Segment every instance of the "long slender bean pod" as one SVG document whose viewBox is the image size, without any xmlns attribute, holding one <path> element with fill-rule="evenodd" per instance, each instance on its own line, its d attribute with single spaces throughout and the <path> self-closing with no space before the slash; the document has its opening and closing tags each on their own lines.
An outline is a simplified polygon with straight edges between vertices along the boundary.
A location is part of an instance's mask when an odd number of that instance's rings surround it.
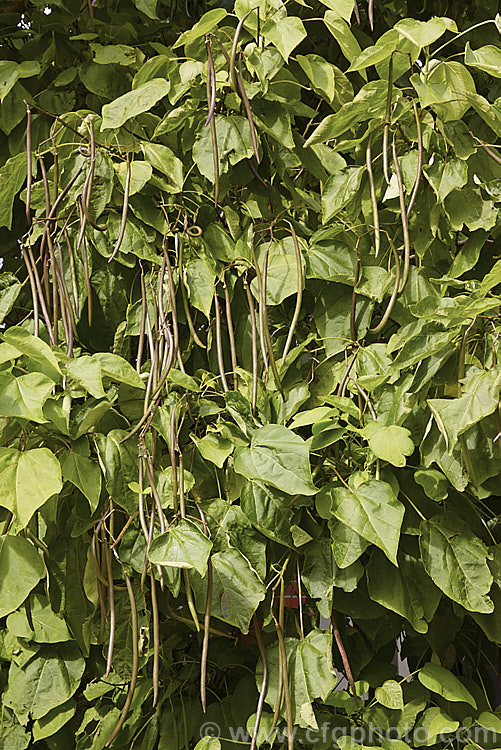
<svg viewBox="0 0 501 750">
<path fill-rule="evenodd" d="M 267 346 L 267 352 L 270 364 L 274 377 L 276 385 L 284 401 L 285 401 L 285 395 L 274 356 L 271 337 L 268 326 L 266 302 L 266 287 L 267 269 L 269 246 L 266 251 L 263 266 L 263 270 L 262 275 L 254 250 L 253 243 L 251 243 L 251 251 L 258 284 L 260 300 L 259 310 L 260 312 L 260 326 L 262 329 Z"/>
<path fill-rule="evenodd" d="M 159 618 L 159 616 L 156 587 L 156 581 L 153 574 L 153 572 L 150 568 L 151 597 L 153 628 L 153 644 L 154 648 L 153 661 L 153 708 L 157 705 L 159 694 L 159 674 L 160 652 Z"/>
<path fill-rule="evenodd" d="M 422 174 L 423 160 L 423 142 L 421 121 L 420 119 L 419 112 L 416 100 L 413 100 L 413 108 L 416 124 L 418 144 L 418 161 L 416 177 L 407 208 L 407 219 L 408 219 L 416 198 Z"/>
<path fill-rule="evenodd" d="M 395 263 L 395 280 L 392 292 L 385 311 L 379 323 L 374 327 L 369 329 L 370 332 L 375 333 L 379 333 L 385 326 L 391 314 L 399 291 L 400 281 L 400 261 L 398 253 L 391 237 L 387 234 L 388 239 L 393 255 Z"/>
<path fill-rule="evenodd" d="M 126 718 L 134 695 L 138 673 L 139 665 L 139 642 L 138 621 L 137 608 L 131 581 L 126 571 L 122 567 L 130 602 L 131 610 L 132 651 L 131 677 L 127 696 L 119 718 L 113 731 L 105 746 L 108 747 L 118 734 Z"/>
<path fill-rule="evenodd" d="M 263 674 L 256 712 L 256 716 L 253 731 L 250 748 L 250 750 L 256 750 L 258 736 L 261 719 L 268 686 L 268 665 L 266 651 L 264 644 L 261 630 L 255 614 L 253 620 L 254 630 L 260 654 L 263 667 Z"/>
<path fill-rule="evenodd" d="M 30 288 L 31 292 L 33 308 L 34 326 L 34 333 L 35 337 L 39 337 L 39 328 L 40 324 L 39 319 L 38 295 L 33 272 L 32 268 L 25 249 L 23 249 L 22 255 L 27 271 Z"/>
<path fill-rule="evenodd" d="M 130 155 L 127 152 L 126 159 L 126 177 L 124 187 L 124 197 L 122 209 L 121 221 L 118 238 L 117 239 L 111 255 L 108 260 L 109 263 L 115 258 L 120 249 L 123 239 L 125 231 L 128 211 L 129 195 L 131 175 Z"/>
<path fill-rule="evenodd" d="M 369 136 L 366 149 L 366 166 L 369 179 L 370 193 L 374 227 L 375 231 L 375 256 L 377 259 L 380 249 L 380 229 L 379 214 L 377 204 L 377 200 L 375 188 L 374 176 L 372 166 L 372 152 L 371 148 L 372 132 Z"/>
<path fill-rule="evenodd" d="M 189 306 L 183 278 L 183 237 L 179 238 L 179 234 L 176 234 L 176 239 L 178 246 L 178 258 L 179 280 L 181 293 L 186 320 L 190 333 L 195 343 L 201 348 L 205 349 L 206 347 L 200 339 L 195 329 Z"/>
<path fill-rule="evenodd" d="M 248 303 L 251 328 L 251 340 L 252 362 L 252 384 L 251 407 L 253 415 L 255 415 L 257 400 L 258 374 L 258 358 L 257 335 L 257 330 L 253 297 L 247 280 L 246 275 L 244 275 L 243 281 Z"/>
<path fill-rule="evenodd" d="M 224 274 L 223 275 L 223 285 L 225 300 L 225 306 L 226 318 L 230 348 L 230 354 L 233 373 L 234 389 L 237 390 L 238 386 L 238 381 L 237 368 L 238 364 L 237 360 L 235 340 L 233 322 L 231 308 L 231 303 L 228 286 Z"/>
<path fill-rule="evenodd" d="M 296 260 L 297 280 L 297 288 L 295 309 L 282 355 L 281 365 L 284 365 L 292 340 L 299 317 L 302 303 L 303 276 L 302 265 L 302 258 L 297 235 L 291 222 L 287 221 L 289 225 L 291 232 Z"/>
<path fill-rule="evenodd" d="M 284 670 L 283 687 L 286 712 L 287 734 L 288 750 L 293 750 L 294 746 L 293 724 L 292 707 L 287 670 L 287 656 L 283 632 L 282 628 L 272 613 L 277 635 L 281 660 L 284 665 L 283 672 Z"/>
<path fill-rule="evenodd" d="M 207 571 L 207 585 L 206 604 L 204 616 L 204 633 L 202 645 L 201 660 L 200 688 L 201 702 L 204 713 L 206 712 L 207 701 L 206 696 L 206 683 L 207 663 L 209 642 L 210 630 L 210 623 L 212 599 L 213 587 L 213 581 L 212 564 L 209 556 Z"/>
<path fill-rule="evenodd" d="M 233 42 L 229 62 L 229 77 L 231 85 L 234 91 L 237 92 L 237 81 L 236 62 L 236 58 L 239 38 L 244 23 L 247 18 L 254 9 L 252 9 L 242 17 L 237 25 Z"/>
<path fill-rule="evenodd" d="M 390 183 L 388 150 L 389 134 L 389 130 L 391 122 L 391 110 L 393 86 L 393 55 L 391 55 L 389 63 L 388 74 L 388 87 L 383 134 L 383 174 L 388 185 Z"/>
<path fill-rule="evenodd" d="M 410 265 L 410 242 L 406 207 L 405 200 L 404 190 L 400 167 L 398 160 L 395 141 L 393 137 L 392 146 L 392 153 L 395 172 L 397 180 L 401 217 L 402 228 L 404 248 L 404 259 L 401 282 L 400 281 L 399 292 L 402 292 L 407 281 Z"/>
<path fill-rule="evenodd" d="M 109 625 L 109 638 L 105 676 L 107 676 L 111 673 L 114 648 L 116 623 L 116 616 L 114 596 L 114 592 L 111 551 L 104 538 L 103 542 L 105 553 L 107 575 L 108 597 Z M 110 525 L 112 522 L 110 519 Z"/>
<path fill-rule="evenodd" d="M 214 203 L 217 208 L 219 198 L 219 184 L 220 180 L 219 169 L 219 157 L 216 126 L 214 114 L 216 103 L 216 82 L 214 65 L 210 40 L 206 40 L 207 53 L 208 59 L 207 79 L 206 84 L 208 107 L 209 110 L 205 125 L 210 125 L 211 140 L 213 159 L 214 181 Z"/>
<path fill-rule="evenodd" d="M 28 226 L 31 225 L 31 202 L 32 180 L 32 116 L 31 109 L 27 101 L 23 100 L 27 111 L 26 143 L 27 165 L 26 201 L 26 218 Z"/>
<path fill-rule="evenodd" d="M 216 342 L 217 361 L 222 388 L 224 392 L 229 392 L 224 366 L 223 354 L 222 350 L 221 329 L 220 311 L 217 293 L 215 289 L 214 294 L 215 320 Z"/>
</svg>

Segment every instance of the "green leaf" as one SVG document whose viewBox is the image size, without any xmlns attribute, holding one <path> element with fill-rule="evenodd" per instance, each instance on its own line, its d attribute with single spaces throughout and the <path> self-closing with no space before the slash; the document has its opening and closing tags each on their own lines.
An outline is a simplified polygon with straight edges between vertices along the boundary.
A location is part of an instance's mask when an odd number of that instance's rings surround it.
<svg viewBox="0 0 501 750">
<path fill-rule="evenodd" d="M 322 95 L 330 104 L 335 98 L 336 78 L 333 65 L 317 55 L 310 54 L 305 56 L 301 55 L 296 56 L 297 61 L 308 78 L 312 86 L 313 90 Z"/>
<path fill-rule="evenodd" d="M 350 63 L 361 53 L 360 45 L 351 31 L 350 27 L 343 18 L 339 18 L 335 10 L 327 10 L 324 15 L 324 22 L 330 32 L 339 45 L 343 54 Z"/>
<path fill-rule="evenodd" d="M 123 383 L 133 388 L 137 388 L 143 390 L 145 389 L 145 384 L 137 372 L 128 361 L 118 355 L 105 352 L 100 352 L 93 355 L 93 360 L 97 361 L 101 367 L 103 376 L 106 376 L 119 383 Z"/>
<path fill-rule="evenodd" d="M 363 50 L 351 64 L 347 72 L 352 72 L 359 71 L 388 59 L 392 54 L 396 48 L 396 39 L 394 42 L 380 45 L 371 46 Z"/>
<path fill-rule="evenodd" d="M 434 17 L 425 22 L 416 20 L 412 18 L 406 18 L 397 22 L 394 27 L 400 35 L 407 39 L 420 48 L 428 46 L 442 36 L 447 29 L 452 30 L 449 23 L 445 22 L 450 20 L 439 17 Z"/>
<path fill-rule="evenodd" d="M 92 514 L 98 506 L 101 492 L 102 476 L 100 468 L 96 460 L 93 460 L 74 451 L 69 450 L 63 452 L 60 457 L 63 481 L 69 481 L 82 492 L 89 502 Z"/>
<path fill-rule="evenodd" d="M 484 544 L 471 530 L 468 524 L 451 512 L 444 512 L 433 517 L 428 521 L 422 519 L 419 541 L 422 559 L 426 570 L 436 585 L 448 596 L 472 612 L 489 613 L 493 611 L 494 605 L 487 595 L 494 580 L 487 564 L 488 551 Z"/>
<path fill-rule="evenodd" d="M 419 633 L 426 633 L 438 606 L 441 595 L 439 591 L 427 575 L 420 560 L 408 555 L 399 556 L 399 567 L 390 564 L 382 554 L 377 550 L 372 553 L 367 570 L 368 592 L 372 600 L 406 618 L 415 630 Z"/>
<path fill-rule="evenodd" d="M 108 45 L 104 46 L 97 43 L 91 43 L 89 46 L 94 54 L 94 62 L 101 65 L 116 64 L 125 66 L 129 66 L 136 63 L 136 51 L 134 47 L 120 44 L 116 45 Z"/>
<path fill-rule="evenodd" d="M 0 227 L 6 227 L 10 230 L 12 226 L 12 212 L 14 200 L 17 194 L 21 188 L 27 176 L 27 165 L 26 154 L 19 153 L 8 159 L 0 169 Z"/>
<path fill-rule="evenodd" d="M 442 736 L 453 733 L 457 731 L 459 727 L 459 722 L 451 718 L 443 709 L 437 707 L 427 708 L 421 716 L 414 729 L 413 736 L 415 746 L 427 745 L 426 746 L 435 744 L 439 735 L 442 742 L 448 741 Z"/>
<path fill-rule="evenodd" d="M 473 696 L 456 676 L 442 666 L 428 662 L 418 672 L 418 679 L 425 687 L 441 696 L 449 701 L 456 702 L 464 702 L 469 704 L 476 710 L 477 704 Z"/>
<path fill-rule="evenodd" d="M 375 698 L 380 704 L 390 709 L 403 709 L 404 705 L 402 688 L 400 684 L 394 680 L 386 680 L 383 685 L 375 689 Z"/>
<path fill-rule="evenodd" d="M 4 708 L 2 716 L 2 731 L 0 737 L 0 750 L 25 750 L 31 743 L 31 733 L 26 731 L 16 720 L 12 712 L 8 709 Z"/>
<path fill-rule="evenodd" d="M 25 538 L 3 534 L 0 538 L 0 569 L 4 572 L 0 579 L 0 617 L 4 617 L 17 609 L 25 600 L 31 591 L 45 575 L 45 567 L 42 559 L 33 544 Z"/>
<path fill-rule="evenodd" d="M 143 13 L 148 17 L 152 19 L 157 20 L 158 19 L 157 10 L 157 0 L 133 0 L 135 6 L 139 11 Z"/>
<path fill-rule="evenodd" d="M 151 178 L 153 169 L 152 164 L 147 161 L 134 160 L 130 164 L 130 175 L 129 196 L 132 196 L 138 193 L 140 193 L 145 185 Z M 122 188 L 124 188 L 126 179 L 127 169 L 127 165 L 124 161 L 119 164 L 114 166 Z"/>
<path fill-rule="evenodd" d="M 360 433 L 368 439 L 370 448 L 375 456 L 388 462 L 397 467 L 403 467 L 406 463 L 406 457 L 411 455 L 414 451 L 414 444 L 412 440 L 410 431 L 405 428 L 396 425 L 384 426 L 374 420 L 367 424 Z"/>
<path fill-rule="evenodd" d="M 387 95 L 387 82 L 379 80 L 370 82 L 361 88 L 352 101 L 345 103 L 337 113 L 327 116 L 306 140 L 304 146 L 312 146 L 338 137 L 360 122 L 371 119 L 383 112 Z M 353 168 L 364 171 L 363 167 Z"/>
<path fill-rule="evenodd" d="M 169 82 L 162 78 L 156 78 L 145 83 L 134 90 L 124 94 L 110 103 L 103 106 L 102 111 L 102 118 L 101 131 L 108 129 L 115 129 L 120 127 L 130 119 L 140 114 L 149 110 L 161 99 L 167 95 L 170 87 Z"/>
<path fill-rule="evenodd" d="M 105 396 L 102 380 L 102 369 L 99 361 L 88 355 L 80 355 L 79 357 L 69 360 L 66 364 L 66 370 L 69 376 L 86 390 L 94 397 L 99 399 Z"/>
<path fill-rule="evenodd" d="M 133 514 L 137 508 L 137 496 L 129 488 L 129 482 L 137 481 L 138 475 L 138 460 L 137 447 L 130 440 L 123 443 L 121 441 L 128 433 L 123 430 L 112 430 L 106 435 L 96 435 L 95 440 L 100 466 L 105 478 L 106 487 L 113 500 L 123 508 Z M 105 406 L 108 402 L 102 402 Z"/>
<path fill-rule="evenodd" d="M 42 408 L 54 388 L 54 381 L 37 372 L 29 373 L 16 378 L 9 373 L 0 373 L 0 416 L 20 418 L 43 424 L 46 420 L 42 412 Z"/>
<path fill-rule="evenodd" d="M 463 393 L 459 398 L 449 399 L 428 399 L 428 404 L 436 421 L 438 428 L 445 438 L 449 455 L 451 455 L 459 436 L 472 426 L 491 413 L 497 408 L 501 383 L 501 369 L 496 367 L 488 371 L 476 371 L 469 375 L 463 382 Z"/>
<path fill-rule="evenodd" d="M 289 680 L 293 720 L 300 727 L 318 729 L 318 724 L 311 704 L 319 697 L 323 701 L 336 685 L 336 676 L 332 663 L 332 634 L 314 629 L 302 640 L 291 638 L 284 638 L 287 656 L 287 672 Z M 273 708 L 278 695 L 279 657 L 278 645 L 275 643 L 266 649 L 269 672 L 269 680 L 266 701 Z M 259 687 L 262 680 L 262 662 L 259 662 L 256 671 L 256 682 Z M 281 714 L 286 714 L 283 706 Z"/>
<path fill-rule="evenodd" d="M 331 615 L 333 595 L 336 587 L 349 592 L 355 590 L 359 580 L 363 574 L 363 568 L 360 562 L 356 562 L 343 570 L 337 567 L 333 554 L 332 541 L 328 539 L 318 539 L 310 542 L 304 551 L 305 557 L 301 575 L 307 590 L 312 597 L 320 600 L 317 605 L 321 615 L 329 619 Z"/>
<path fill-rule="evenodd" d="M 64 619 L 54 613 L 46 596 L 37 593 L 30 597 L 31 615 L 34 628 L 32 631 L 25 611 L 12 612 L 7 619 L 7 627 L 10 633 L 18 637 L 40 643 L 58 643 L 73 640 Z"/>
<path fill-rule="evenodd" d="M 350 336 L 350 316 L 346 314 L 346 310 L 350 308 L 353 293 L 351 288 L 342 284 L 332 283 L 327 283 L 317 296 L 317 301 L 313 313 L 316 325 L 327 355 L 332 356 L 344 350 L 346 343 Z M 359 335 L 363 336 L 367 330 L 370 322 L 371 304 L 360 296 L 357 300 L 356 317 L 356 328 Z"/>
<path fill-rule="evenodd" d="M 329 178 L 325 184 L 322 196 L 322 212 L 323 222 L 327 223 L 353 200 L 360 186 L 362 178 L 366 168 L 360 167 L 347 167 Z"/>
<path fill-rule="evenodd" d="M 19 63 L 8 60 L 2 60 L 0 63 L 0 103 L 2 103 L 9 92 L 20 78 L 26 78 L 38 75 L 41 68 L 40 63 L 34 60 L 29 60 Z"/>
<path fill-rule="evenodd" d="M 332 10 L 326 12 L 329 12 L 333 18 L 339 18 L 343 19 L 349 23 L 354 9 L 354 0 L 322 0 L 323 4 Z"/>
<path fill-rule="evenodd" d="M 254 571 L 245 557 L 237 549 L 230 549 L 213 554 L 211 558 L 213 573 L 212 615 L 238 628 L 244 634 L 248 632 L 251 617 L 266 594 L 266 588 Z M 201 591 L 200 600 L 202 612 L 205 606 L 206 594 Z"/>
<path fill-rule="evenodd" d="M 380 548 L 392 563 L 397 564 L 396 556 L 400 534 L 400 529 L 404 513 L 404 507 L 396 497 L 391 486 L 384 481 L 371 480 L 361 483 L 355 491 L 349 487 L 335 487 L 331 490 L 332 500 L 332 512 L 335 517 L 362 537 Z"/>
<path fill-rule="evenodd" d="M 435 501 L 439 502 L 447 498 L 448 492 L 448 483 L 446 478 L 440 471 L 433 469 L 420 469 L 414 472 L 414 479 L 423 489 L 427 497 Z"/>
<path fill-rule="evenodd" d="M 226 173 L 231 165 L 235 165 L 243 159 L 250 159 L 254 153 L 251 139 L 249 122 L 247 118 L 236 115 L 225 116 L 217 114 L 214 117 L 218 147 L 219 165 L 220 174 Z M 209 128 L 204 127 L 199 133 L 192 150 L 193 159 L 201 173 L 214 184 L 215 178 L 211 137 Z"/>
<path fill-rule="evenodd" d="M 215 433 L 208 433 L 202 438 L 198 438 L 192 434 L 191 438 L 195 443 L 203 458 L 215 464 L 220 468 L 222 468 L 226 460 L 233 451 L 234 447 L 234 442 Z"/>
<path fill-rule="evenodd" d="M 438 162 L 441 168 L 439 168 L 438 179 L 434 180 L 431 174 L 428 172 L 428 177 L 439 201 L 443 202 L 445 199 L 453 190 L 462 188 L 468 182 L 468 171 L 466 162 L 460 159 L 452 158 L 443 166 Z"/>
<path fill-rule="evenodd" d="M 310 467 L 308 446 L 301 438 L 285 427 L 278 425 L 268 425 L 257 430 L 252 438 L 250 447 L 237 447 L 234 456 L 234 470 L 248 479 L 259 480 L 291 495 L 314 495 L 317 490 L 313 484 Z"/>
<path fill-rule="evenodd" d="M 35 721 L 33 725 L 33 737 L 35 741 L 42 740 L 55 734 L 75 715 L 76 709 L 75 699 L 71 699 L 66 702 L 53 708 L 43 717 Z"/>
<path fill-rule="evenodd" d="M 479 725 L 491 731 L 501 734 L 501 718 L 497 716 L 497 715 L 487 711 L 483 711 L 480 715 L 476 720 Z"/>
<path fill-rule="evenodd" d="M 157 565 L 189 569 L 195 569 L 202 577 L 207 573 L 207 563 L 212 546 L 212 542 L 201 532 L 197 525 L 182 518 L 177 525 L 171 527 L 164 533 L 154 538 L 151 544 L 148 555 L 150 562 Z"/>
<path fill-rule="evenodd" d="M 12 512 L 23 527 L 27 525 L 35 511 L 43 505 L 51 496 L 59 493 L 62 488 L 60 463 L 49 449 L 44 447 L 21 451 L 11 448 L 0 448 L 0 503 Z"/>
<path fill-rule="evenodd" d="M 267 274 L 266 299 L 268 305 L 279 305 L 289 296 L 297 292 L 298 283 L 297 264 L 293 240 L 290 236 L 276 242 L 258 246 L 256 253 L 261 268 L 264 263 L 264 255 L 267 248 L 269 251 Z M 253 280 L 251 287 L 255 297 L 259 298 L 257 281 Z"/>
<path fill-rule="evenodd" d="M 85 663 L 76 644 L 72 643 L 53 647 L 48 646 L 42 649 L 35 658 L 22 668 L 17 666 L 13 661 L 10 666 L 8 686 L 4 696 L 4 703 L 12 709 L 21 723 L 26 724 L 30 718 L 39 719 L 44 716 L 52 709 L 68 700 L 77 690 L 85 668 Z"/>
<path fill-rule="evenodd" d="M 194 750 L 221 750 L 221 744 L 219 739 L 215 737 L 211 737 L 207 735 L 199 740 L 195 746 Z"/>
<path fill-rule="evenodd" d="M 215 274 L 212 265 L 205 259 L 194 258 L 187 261 L 184 268 L 185 282 L 189 292 L 190 301 L 193 306 L 202 312 L 209 320 L 214 294 L 214 288 Z"/>
<path fill-rule="evenodd" d="M 19 282 L 15 276 L 4 272 L 5 273 L 0 273 L 0 324 L 2 324 L 5 318 L 10 312 L 19 295 L 23 285 Z"/>
<path fill-rule="evenodd" d="M 178 192 L 182 190 L 183 184 L 183 165 L 180 159 L 176 157 L 172 150 L 166 146 L 144 142 L 140 145 L 147 163 L 148 161 L 152 167 L 156 169 L 166 176 L 168 186 L 172 188 L 172 192 Z"/>
<path fill-rule="evenodd" d="M 346 243 L 334 237 L 331 239 L 311 244 L 308 250 L 306 257 L 307 266 L 306 271 L 307 278 L 316 278 L 323 279 L 327 281 L 335 281 L 350 285 L 354 284 L 356 268 L 356 255 L 349 247 Z"/>
<path fill-rule="evenodd" d="M 290 508 L 290 497 L 279 492 L 256 481 L 249 481 L 244 484 L 241 495 L 241 506 L 243 511 L 255 528 L 267 537 L 285 546 L 292 547 L 292 540 L 290 528 L 292 512 Z"/>
<path fill-rule="evenodd" d="M 476 50 L 472 50 L 468 41 L 465 48 L 465 56 L 464 58 L 465 64 L 476 68 L 485 72 L 494 77 L 501 78 L 501 50 L 497 47 L 493 45 L 486 45 L 481 47 Z"/>
<path fill-rule="evenodd" d="M 431 106 L 444 122 L 461 119 L 471 105 L 470 97 L 476 95 L 475 84 L 471 75 L 464 65 L 456 61 L 438 62 L 425 79 L 424 73 L 411 75 L 410 80 L 417 92 L 423 108 Z"/>
<path fill-rule="evenodd" d="M 332 546 L 334 558 L 336 563 L 341 569 L 345 569 L 355 563 L 365 551 L 369 545 L 369 542 L 343 523 L 332 517 L 329 522 L 329 527 L 333 544 Z"/>
<path fill-rule="evenodd" d="M 5 330 L 3 338 L 6 342 L 15 347 L 23 354 L 37 364 L 43 374 L 52 378 L 55 382 L 59 382 L 61 378 L 61 370 L 58 361 L 49 345 L 45 343 L 45 341 L 30 334 L 28 330 L 19 326 L 12 326 Z"/>
<path fill-rule="evenodd" d="M 292 51 L 306 38 L 307 34 L 303 23 L 300 18 L 292 16 L 278 19 L 274 17 L 268 19 L 263 25 L 261 30 L 264 37 L 275 45 L 285 61 L 287 62 Z"/>
<path fill-rule="evenodd" d="M 227 16 L 227 11 L 223 8 L 215 8 L 208 11 L 202 16 L 198 22 L 193 25 L 190 29 L 181 34 L 174 44 L 172 45 L 172 49 L 176 49 L 183 45 L 187 45 L 214 30 L 219 23 Z"/>
</svg>

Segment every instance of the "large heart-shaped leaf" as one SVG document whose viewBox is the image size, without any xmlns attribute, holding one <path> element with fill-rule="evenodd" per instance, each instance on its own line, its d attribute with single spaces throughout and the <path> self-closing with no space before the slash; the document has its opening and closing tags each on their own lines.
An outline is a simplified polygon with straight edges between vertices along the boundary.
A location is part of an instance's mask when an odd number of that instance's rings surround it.
<svg viewBox="0 0 501 750">
<path fill-rule="evenodd" d="M 313 483 L 309 461 L 309 454 L 308 447 L 304 440 L 285 427 L 278 425 L 268 425 L 257 430 L 252 438 L 250 447 L 239 447 L 235 450 L 234 459 L 234 465 L 235 471 L 249 479 L 259 480 L 289 494 L 312 495 L 317 491 Z"/>
<path fill-rule="evenodd" d="M 370 480 L 361 484 L 355 490 L 348 487 L 336 487 L 331 490 L 332 498 L 332 513 L 340 521 L 368 541 L 381 548 L 391 562 L 397 565 L 396 555 L 400 536 L 400 529 L 404 514 L 404 507 L 395 495 L 393 488 L 385 481 Z"/>
<path fill-rule="evenodd" d="M 0 503 L 11 511 L 23 527 L 27 525 L 36 510 L 42 506 L 51 496 L 59 493 L 62 488 L 61 469 L 59 462 L 52 452 L 47 448 L 37 448 L 24 451 L 19 451 L 13 448 L 0 448 Z"/>
</svg>

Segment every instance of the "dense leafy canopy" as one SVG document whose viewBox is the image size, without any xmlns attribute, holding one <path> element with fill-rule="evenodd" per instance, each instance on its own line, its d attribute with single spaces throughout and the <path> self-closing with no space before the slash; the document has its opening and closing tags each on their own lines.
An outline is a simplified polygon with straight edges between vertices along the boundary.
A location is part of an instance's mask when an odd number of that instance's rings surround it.
<svg viewBox="0 0 501 750">
<path fill-rule="evenodd" d="M 426 746 L 500 747 L 495 672 L 501 640 L 501 475 L 500 360 L 501 20 L 493 1 L 426 4 L 372 0 L 267 0 L 176 4 L 158 0 L 31 0 L 0 8 L 0 230 L 0 640 L 1 748 L 189 748 L 205 749 L 284 744 L 318 748 L 384 745 L 387 750 Z M 219 727 L 221 739 L 199 736 L 208 721 Z M 411 678 L 394 664 L 397 646 Z M 376 726 L 379 735 L 353 734 Z"/>
</svg>

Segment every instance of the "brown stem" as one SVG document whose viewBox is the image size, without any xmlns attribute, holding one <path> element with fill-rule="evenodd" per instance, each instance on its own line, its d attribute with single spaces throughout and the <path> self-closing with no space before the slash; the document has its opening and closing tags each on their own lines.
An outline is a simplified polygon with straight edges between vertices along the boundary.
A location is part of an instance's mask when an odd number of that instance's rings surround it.
<svg viewBox="0 0 501 750">
<path fill-rule="evenodd" d="M 201 661 L 200 688 L 202 708 L 205 714 L 207 705 L 206 696 L 206 681 L 207 663 L 209 642 L 210 630 L 210 622 L 213 586 L 212 564 L 209 557 L 207 572 L 207 589 L 206 604 L 204 616 L 204 633 L 202 646 Z"/>
<path fill-rule="evenodd" d="M 282 355 L 281 364 L 283 366 L 285 362 L 292 340 L 299 317 L 302 303 L 303 274 L 302 271 L 302 259 L 297 236 L 293 226 L 290 221 L 285 222 L 289 225 L 292 236 L 295 255 L 296 259 L 297 279 L 296 304 L 292 320 L 289 329 L 287 338 Z"/>
<path fill-rule="evenodd" d="M 331 616 L 331 621 L 334 637 L 342 660 L 343 666 L 353 697 L 357 700 L 357 694 L 353 675 L 349 661 L 339 629 L 335 612 L 333 609 Z"/>
<path fill-rule="evenodd" d="M 419 185 L 422 173 L 423 159 L 423 146 L 422 129 L 416 100 L 413 100 L 413 107 L 417 130 L 418 146 L 418 161 L 416 177 L 407 208 L 407 219 L 408 219 L 416 198 Z"/>
<path fill-rule="evenodd" d="M 130 602 L 131 610 L 132 649 L 132 657 L 131 676 L 128 693 L 121 713 L 116 725 L 112 733 L 105 746 L 108 747 L 118 734 L 127 716 L 134 694 L 137 679 L 139 664 L 139 654 L 138 641 L 139 637 L 137 608 L 131 581 L 122 565 L 123 574 L 126 584 Z"/>
<path fill-rule="evenodd" d="M 255 750 L 257 743 L 258 734 L 268 685 L 268 665 L 266 651 L 263 640 L 261 629 L 257 620 L 256 615 L 254 615 L 253 620 L 254 630 L 263 666 L 263 675 L 258 702 L 256 710 L 256 717 L 251 741 L 250 750 Z"/>
<path fill-rule="evenodd" d="M 380 249 L 380 231 L 379 214 L 377 206 L 377 201 L 374 178 L 372 167 L 372 153 L 371 149 L 372 133 L 370 133 L 369 136 L 366 149 L 366 165 L 369 178 L 370 193 L 374 227 L 375 231 L 375 256 L 377 259 Z"/>
<path fill-rule="evenodd" d="M 31 133 L 32 117 L 31 110 L 28 102 L 24 100 L 27 112 L 26 144 L 27 162 L 27 174 L 26 197 L 26 220 L 29 227 L 31 224 L 31 211 L 30 207 L 31 203 L 32 177 L 32 131 Z"/>
<path fill-rule="evenodd" d="M 400 260 L 395 246 L 391 238 L 388 233 L 386 233 L 393 255 L 395 263 L 395 280 L 393 289 L 386 309 L 378 325 L 373 328 L 369 328 L 369 331 L 373 333 L 378 333 L 384 328 L 390 316 L 399 291 L 400 281 Z"/>
<path fill-rule="evenodd" d="M 249 308 L 249 312 L 251 327 L 252 351 L 252 387 L 251 408 L 254 416 L 256 411 L 257 397 L 258 375 L 258 359 L 257 332 L 254 303 L 252 294 L 245 274 L 243 281 L 246 293 Z"/>
<path fill-rule="evenodd" d="M 150 568 L 151 597 L 152 607 L 153 633 L 153 643 L 154 647 L 153 664 L 153 708 L 157 705 L 159 694 L 159 674 L 160 652 L 159 621 L 159 615 L 156 588 L 156 581 L 152 571 Z"/>
<path fill-rule="evenodd" d="M 119 251 L 122 243 L 125 231 L 127 219 L 128 210 L 129 196 L 131 173 L 130 155 L 127 152 L 126 157 L 126 166 L 127 168 L 124 189 L 124 196 L 119 234 L 111 255 L 108 260 L 109 263 L 113 260 Z"/>
<path fill-rule="evenodd" d="M 223 274 L 223 284 L 225 300 L 225 304 L 226 318 L 230 348 L 230 352 L 233 374 L 233 385 L 235 391 L 238 387 L 237 365 L 238 367 L 236 352 L 235 340 L 233 323 L 231 309 L 231 302 L 229 294 L 228 286 Z"/>
<path fill-rule="evenodd" d="M 383 171 L 385 179 L 388 185 L 390 182 L 388 161 L 388 150 L 389 130 L 391 122 L 391 109 L 392 101 L 393 79 L 393 55 L 391 55 L 389 64 L 388 75 L 388 85 L 385 118 L 383 133 Z"/>
<path fill-rule="evenodd" d="M 398 292 L 402 292 L 405 287 L 409 273 L 410 263 L 410 242 L 407 215 L 407 211 L 405 203 L 405 199 L 404 190 L 401 173 L 396 150 L 395 137 L 393 137 L 392 146 L 392 151 L 393 161 L 398 187 L 401 218 L 404 248 L 404 261 L 401 281 Z"/>
<path fill-rule="evenodd" d="M 215 290 L 214 293 L 215 319 L 216 343 L 217 361 L 222 388 L 225 393 L 229 391 L 225 373 L 223 355 L 222 349 L 221 332 L 220 310 L 218 301 L 217 290 Z"/>
</svg>

